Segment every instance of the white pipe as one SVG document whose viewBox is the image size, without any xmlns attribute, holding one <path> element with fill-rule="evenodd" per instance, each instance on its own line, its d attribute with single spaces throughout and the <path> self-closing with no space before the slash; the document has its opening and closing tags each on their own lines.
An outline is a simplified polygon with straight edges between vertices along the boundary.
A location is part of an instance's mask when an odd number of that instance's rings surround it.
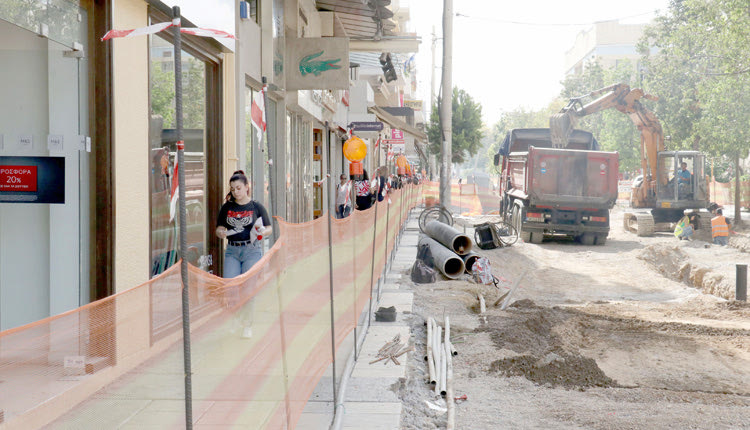
<svg viewBox="0 0 750 430">
<path fill-rule="evenodd" d="M 529 270 L 527 268 L 516 281 L 515 283 L 510 290 L 502 305 L 501 306 L 501 310 L 505 310 L 507 307 L 510 301 L 513 294 Z"/>
<path fill-rule="evenodd" d="M 436 338 L 434 345 L 437 345 L 433 350 L 436 356 L 436 376 L 435 393 L 438 394 L 440 393 L 440 383 L 442 379 L 444 370 L 443 365 L 444 358 L 440 353 L 441 349 L 440 344 L 441 346 L 440 339 L 441 329 L 438 325 L 434 331 Z"/>
<path fill-rule="evenodd" d="M 440 350 L 441 354 L 441 371 L 439 387 L 439 395 L 446 395 L 446 389 L 447 367 L 447 362 L 448 358 L 446 354 L 446 349 L 447 347 L 444 343 L 443 346 Z"/>
<path fill-rule="evenodd" d="M 429 381 L 432 385 L 436 383 L 435 372 L 434 359 L 432 350 L 433 348 L 433 333 L 432 318 L 428 318 L 427 325 L 427 358 Z"/>
<path fill-rule="evenodd" d="M 433 325 L 432 336 L 433 334 L 432 344 L 433 360 L 435 365 L 436 373 L 436 380 L 439 379 L 439 366 L 440 362 L 439 349 L 439 333 L 441 329 L 433 319 Z"/>
<path fill-rule="evenodd" d="M 447 372 L 448 364 L 451 360 L 452 354 L 451 348 L 450 333 L 450 323 L 449 316 L 446 315 L 444 318 L 444 323 L 445 327 L 444 334 L 444 341 L 443 341 L 445 356 L 446 357 L 444 365 L 446 374 L 445 377 L 446 381 L 447 381 Z M 440 394 L 445 394 L 447 382 L 444 383 Z"/>
<path fill-rule="evenodd" d="M 330 427 L 331 430 L 340 430 L 343 421 L 345 396 L 349 380 L 356 362 L 355 356 L 356 348 L 360 343 L 360 339 L 355 339 L 355 344 L 353 349 L 347 360 L 342 376 L 337 393 L 337 398 L 335 399 L 335 417 L 333 422 Z M 369 330 L 369 327 L 360 333 L 360 337 L 363 342 Z"/>
<path fill-rule="evenodd" d="M 447 344 L 445 350 L 446 350 L 447 364 L 446 368 L 447 372 L 446 383 L 446 393 L 447 415 L 447 423 L 446 430 L 453 430 L 455 427 L 455 400 L 453 388 L 453 374 L 452 359 L 449 348 L 451 344 Z M 446 318 L 446 325 L 447 323 L 447 316 Z"/>
</svg>

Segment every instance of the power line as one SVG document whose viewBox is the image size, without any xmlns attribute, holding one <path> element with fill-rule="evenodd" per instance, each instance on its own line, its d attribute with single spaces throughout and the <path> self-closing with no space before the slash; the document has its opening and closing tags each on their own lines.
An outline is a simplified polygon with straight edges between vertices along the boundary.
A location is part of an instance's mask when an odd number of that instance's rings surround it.
<svg viewBox="0 0 750 430">
<path fill-rule="evenodd" d="M 589 26 L 594 24 L 597 22 L 612 21 L 616 21 L 639 17 L 652 14 L 659 11 L 655 10 L 634 15 L 606 20 L 582 23 L 551 23 L 529 22 L 510 20 L 506 20 L 466 15 L 458 12 L 454 15 L 458 17 L 491 22 L 517 25 L 538 26 Z"/>
</svg>

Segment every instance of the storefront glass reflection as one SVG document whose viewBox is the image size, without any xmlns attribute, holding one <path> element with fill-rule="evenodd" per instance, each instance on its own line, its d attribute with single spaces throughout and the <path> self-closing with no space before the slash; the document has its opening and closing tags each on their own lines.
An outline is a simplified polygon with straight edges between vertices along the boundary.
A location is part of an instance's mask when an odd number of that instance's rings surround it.
<svg viewBox="0 0 750 430">
<path fill-rule="evenodd" d="M 151 277 L 159 274 L 178 260 L 179 236 L 179 207 L 176 196 L 177 177 L 175 173 L 176 147 L 173 45 L 161 37 L 153 36 L 150 43 L 150 95 L 151 111 L 149 137 L 151 172 Z M 191 264 L 206 269 L 211 265 L 206 242 L 206 209 L 205 205 L 206 187 L 205 173 L 206 169 L 206 131 L 206 64 L 183 50 L 182 55 L 183 101 L 183 137 L 185 142 L 186 212 L 188 227 L 188 241 L 187 259 Z"/>
</svg>

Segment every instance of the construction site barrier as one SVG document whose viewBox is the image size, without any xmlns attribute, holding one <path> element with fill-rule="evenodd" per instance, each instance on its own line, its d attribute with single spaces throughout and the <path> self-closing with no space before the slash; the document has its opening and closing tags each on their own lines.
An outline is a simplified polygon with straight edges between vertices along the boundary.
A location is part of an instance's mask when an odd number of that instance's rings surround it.
<svg viewBox="0 0 750 430">
<path fill-rule="evenodd" d="M 356 211 L 345 219 L 330 219 L 330 259 L 327 215 L 310 222 L 295 225 L 277 218 L 281 230 L 277 242 L 249 272 L 232 279 L 219 278 L 189 265 L 192 389 L 193 428 L 294 429 L 311 394 L 332 362 L 346 363 L 347 357 L 334 357 L 335 351 L 353 331 L 364 329 L 369 323 L 384 274 L 411 208 L 422 202 L 422 186 L 407 185 L 366 211 Z M 181 303 L 182 285 L 178 263 L 144 284 L 68 312 L 0 333 L 0 429 L 72 428 L 76 429 L 139 428 L 186 428 Z M 335 373 L 328 377 L 335 392 Z"/>
<path fill-rule="evenodd" d="M 487 187 L 474 183 L 463 184 L 451 183 L 451 205 L 448 209 L 455 214 L 466 216 L 472 216 L 496 213 L 499 211 L 499 196 L 496 190 L 490 187 Z M 439 190 L 440 182 L 425 182 L 423 185 L 424 189 L 425 205 L 430 206 L 436 204 L 440 204 Z"/>
<path fill-rule="evenodd" d="M 735 205 L 735 181 L 731 180 L 730 182 L 724 183 L 713 181 L 709 181 L 708 185 L 710 196 L 710 200 L 717 203 L 722 206 L 727 205 Z M 750 208 L 750 181 L 740 181 L 740 206 L 746 208 Z"/>
</svg>

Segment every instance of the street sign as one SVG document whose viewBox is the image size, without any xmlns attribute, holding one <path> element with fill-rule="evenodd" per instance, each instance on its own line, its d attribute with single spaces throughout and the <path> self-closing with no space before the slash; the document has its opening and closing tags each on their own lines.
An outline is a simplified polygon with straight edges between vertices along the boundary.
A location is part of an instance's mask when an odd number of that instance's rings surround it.
<svg viewBox="0 0 750 430">
<path fill-rule="evenodd" d="M 422 100 L 404 100 L 404 107 L 409 107 L 416 111 L 420 111 L 422 110 L 423 102 Z"/>
<path fill-rule="evenodd" d="M 382 143 L 386 145 L 404 145 L 405 143 L 406 142 L 402 139 L 386 139 L 382 140 Z"/>
<path fill-rule="evenodd" d="M 354 131 L 381 131 L 383 128 L 383 123 L 376 121 L 374 122 L 352 122 L 350 125 L 350 129 Z"/>
</svg>

